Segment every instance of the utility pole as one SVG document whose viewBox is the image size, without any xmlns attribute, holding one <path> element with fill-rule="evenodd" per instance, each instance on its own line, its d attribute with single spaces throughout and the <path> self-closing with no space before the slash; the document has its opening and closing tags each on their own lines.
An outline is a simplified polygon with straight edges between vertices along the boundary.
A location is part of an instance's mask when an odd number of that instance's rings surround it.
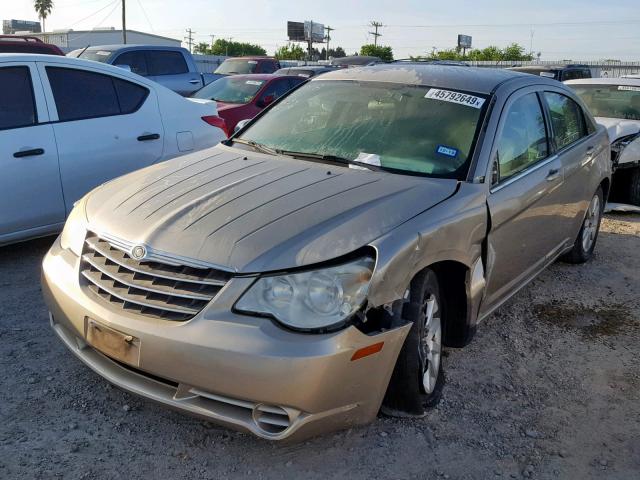
<svg viewBox="0 0 640 480">
<path fill-rule="evenodd" d="M 383 35 L 380 33 L 378 33 L 378 29 L 382 27 L 382 23 L 375 21 L 370 21 L 370 26 L 374 28 L 376 32 L 368 32 L 374 36 L 374 46 L 377 46 L 377 41 L 378 37 Z"/>
<path fill-rule="evenodd" d="M 214 45 L 214 39 L 215 35 L 211 34 L 209 35 L 211 38 L 211 47 L 215 46 Z"/>
<path fill-rule="evenodd" d="M 313 21 L 310 21 L 309 35 L 308 42 L 308 61 L 312 60 L 313 39 Z"/>
<path fill-rule="evenodd" d="M 228 40 L 226 47 L 226 52 L 225 56 L 229 56 L 228 52 L 229 48 L 229 44 L 230 44 L 233 38 L 234 37 L 229 37 Z"/>
<path fill-rule="evenodd" d="M 187 35 L 185 38 L 185 40 L 188 45 L 189 52 L 192 53 L 193 38 L 193 34 L 197 32 L 193 32 L 191 28 L 187 28 L 189 29 L 186 29 Z"/>
<path fill-rule="evenodd" d="M 126 29 L 126 0 L 122 0 L 122 30 L 123 44 L 127 44 Z"/>
<path fill-rule="evenodd" d="M 326 36 L 327 44 L 326 49 L 326 53 L 325 60 L 328 60 L 329 58 L 329 47 L 331 38 L 330 33 L 331 35 L 331 31 L 335 30 L 335 29 L 329 26 L 326 26 L 325 29 L 327 31 Z"/>
</svg>

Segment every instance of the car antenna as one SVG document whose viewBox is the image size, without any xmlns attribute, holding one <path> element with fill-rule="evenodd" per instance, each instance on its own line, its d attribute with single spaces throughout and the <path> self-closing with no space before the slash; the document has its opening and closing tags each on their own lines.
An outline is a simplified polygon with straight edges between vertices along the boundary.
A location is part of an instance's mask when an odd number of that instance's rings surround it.
<svg viewBox="0 0 640 480">
<path fill-rule="evenodd" d="M 76 58 L 80 58 L 83 53 L 84 55 L 84 53 L 90 46 L 90 44 L 88 44 L 76 57 Z"/>
</svg>

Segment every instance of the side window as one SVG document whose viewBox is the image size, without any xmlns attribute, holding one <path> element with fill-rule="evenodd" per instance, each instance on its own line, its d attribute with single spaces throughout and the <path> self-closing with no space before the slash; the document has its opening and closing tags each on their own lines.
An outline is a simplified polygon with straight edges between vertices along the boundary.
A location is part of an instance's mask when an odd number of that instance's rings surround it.
<svg viewBox="0 0 640 480">
<path fill-rule="evenodd" d="M 300 77 L 298 78 L 290 78 L 289 81 L 290 85 L 290 89 L 292 89 L 299 85 L 301 83 L 302 83 L 307 80 L 307 77 Z"/>
<path fill-rule="evenodd" d="M 544 96 L 548 105 L 551 117 L 551 122 L 555 138 L 557 148 L 561 149 L 575 142 L 581 138 L 587 135 L 586 127 L 581 108 L 578 104 L 568 97 L 561 94 L 549 92 L 545 92 Z"/>
<path fill-rule="evenodd" d="M 139 85 L 123 80 L 117 78 L 113 78 L 120 108 L 120 113 L 125 114 L 133 113 L 138 110 L 149 94 L 149 90 Z"/>
<path fill-rule="evenodd" d="M 36 124 L 37 118 L 29 67 L 24 66 L 18 67 L 0 67 L 0 130 L 30 126 Z"/>
<path fill-rule="evenodd" d="M 54 67 L 46 67 L 46 71 L 53 94 L 60 121 L 69 121 L 130 113 L 138 109 L 148 94 L 148 90 L 138 85 L 106 75 L 82 70 Z"/>
<path fill-rule="evenodd" d="M 271 83 L 267 88 L 262 96 L 262 98 L 272 95 L 274 96 L 274 100 L 278 98 L 289 91 L 290 87 L 288 79 L 284 78 L 285 79 L 276 80 Z"/>
<path fill-rule="evenodd" d="M 142 76 L 148 76 L 148 71 L 146 59 L 144 51 L 130 51 L 119 55 L 113 63 L 115 65 L 128 65 L 131 69 L 132 72 Z"/>
<path fill-rule="evenodd" d="M 146 52 L 148 70 L 148 74 L 153 76 L 164 75 L 168 75 L 188 73 L 188 67 L 182 53 L 178 51 L 160 51 L 150 50 Z"/>
<path fill-rule="evenodd" d="M 549 152 L 548 141 L 543 112 L 536 93 L 530 93 L 516 100 L 509 108 L 505 115 L 503 126 L 498 142 L 498 153 L 499 177 L 500 181 L 510 178 L 539 161 L 547 157 Z"/>
<path fill-rule="evenodd" d="M 272 73 L 276 71 L 276 66 L 274 62 L 268 61 L 263 61 L 261 65 L 262 69 L 261 68 L 262 73 Z"/>
</svg>

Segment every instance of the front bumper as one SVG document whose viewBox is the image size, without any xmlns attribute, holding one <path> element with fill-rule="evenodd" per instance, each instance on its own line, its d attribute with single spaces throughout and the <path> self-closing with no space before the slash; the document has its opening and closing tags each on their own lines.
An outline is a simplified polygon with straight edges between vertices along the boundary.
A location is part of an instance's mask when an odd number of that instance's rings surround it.
<svg viewBox="0 0 640 480">
<path fill-rule="evenodd" d="M 68 348 L 88 366 L 111 382 L 129 391 L 170 406 L 204 417 L 213 422 L 269 439 L 300 439 L 327 431 L 370 422 L 377 414 L 400 349 L 411 325 L 373 335 L 366 335 L 353 327 L 334 333 L 317 335 L 296 333 L 282 329 L 268 319 L 237 315 L 230 308 L 253 279 L 235 278 L 229 281 L 210 305 L 188 322 L 175 322 L 150 318 L 127 312 L 104 301 L 82 286 L 79 279 L 79 258 L 56 242 L 43 260 L 42 283 L 43 293 L 51 314 L 52 327 Z M 87 342 L 88 319 L 139 340 L 139 356 L 135 365 L 128 365 L 102 354 Z M 354 361 L 350 358 L 358 349 L 380 342 L 385 342 L 381 352 Z"/>
</svg>

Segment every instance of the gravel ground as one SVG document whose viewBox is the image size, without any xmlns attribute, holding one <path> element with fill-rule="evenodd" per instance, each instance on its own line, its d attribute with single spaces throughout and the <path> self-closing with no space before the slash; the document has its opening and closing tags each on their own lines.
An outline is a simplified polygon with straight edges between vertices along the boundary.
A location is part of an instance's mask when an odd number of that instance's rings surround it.
<svg viewBox="0 0 640 480">
<path fill-rule="evenodd" d="M 584 266 L 571 266 L 558 262 L 481 325 L 473 343 L 463 350 L 449 350 L 445 362 L 447 380 L 441 404 L 422 420 L 402 420 L 379 417 L 373 424 L 290 445 L 272 444 L 245 434 L 235 433 L 135 397 L 112 386 L 85 367 L 63 347 L 51 331 L 39 287 L 40 261 L 52 239 L 43 239 L 0 249 L 0 365 L 3 373 L 0 394 L 0 478 L 115 478 L 201 478 L 314 479 L 429 478 L 472 479 L 505 478 L 640 479 L 640 215 L 608 215 L 603 223 L 595 260 Z"/>
</svg>

